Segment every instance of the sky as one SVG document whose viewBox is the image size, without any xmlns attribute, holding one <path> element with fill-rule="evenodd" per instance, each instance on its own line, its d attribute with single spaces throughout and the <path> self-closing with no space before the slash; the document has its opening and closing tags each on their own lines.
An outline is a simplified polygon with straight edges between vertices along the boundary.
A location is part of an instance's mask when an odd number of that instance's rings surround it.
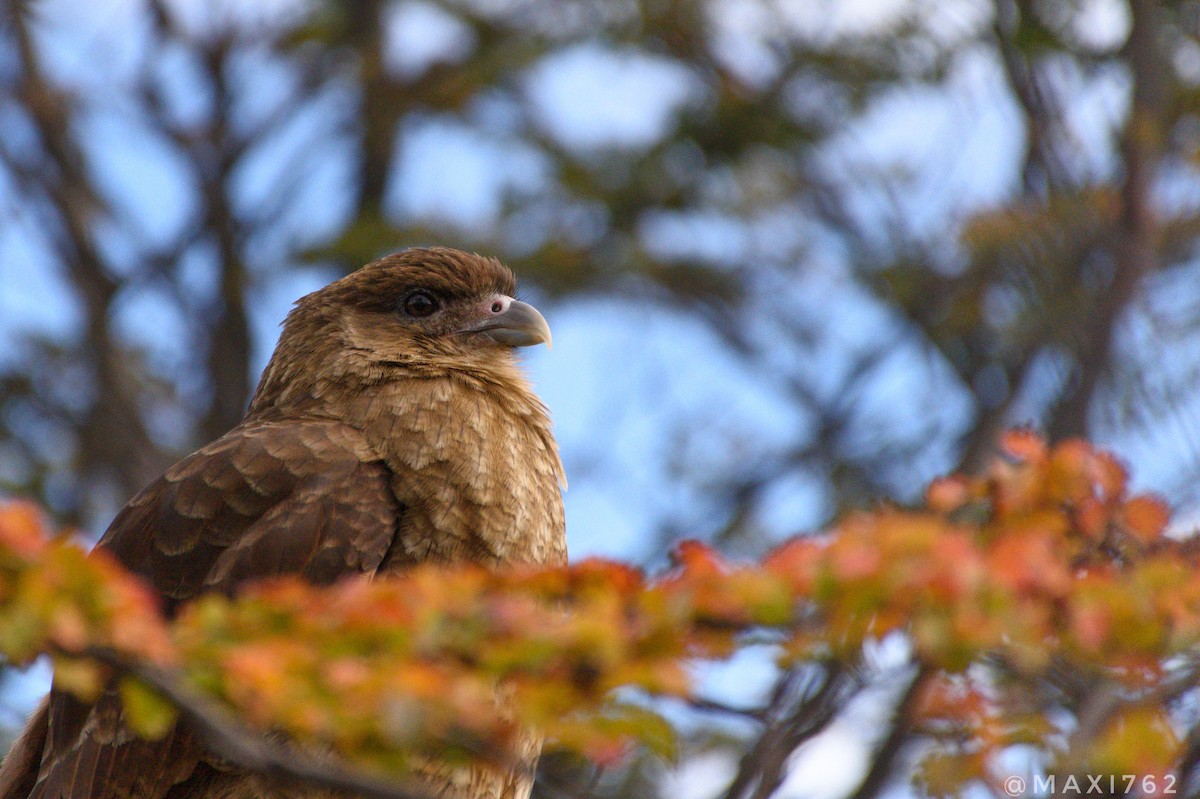
<svg viewBox="0 0 1200 799">
<path fill-rule="evenodd" d="M 673 481 L 663 431 L 674 421 L 714 407 L 748 423 L 754 441 L 769 441 L 796 420 L 700 323 L 664 309 L 599 298 L 550 303 L 531 292 L 554 329 L 554 348 L 524 354 L 530 379 L 552 412 L 571 483 L 565 497 L 571 559 L 595 556 L 640 560 L 653 557 L 658 524 L 704 504 L 702 495 Z M 949 168 L 934 170 L 938 180 L 904 198 L 906 217 L 915 230 L 934 231 L 954 209 L 983 208 L 1005 196 L 1020 147 L 1015 111 L 997 99 L 1005 95 L 995 63 L 982 54 L 957 64 L 945 92 L 915 89 L 885 98 L 857 125 L 849 126 L 823 155 L 833 164 L 917 169 L 950 158 Z M 594 45 L 578 45 L 561 52 L 526 74 L 524 87 L 545 130 L 582 149 L 607 144 L 635 147 L 654 141 L 669 122 L 672 109 L 697 89 L 686 74 L 666 61 Z M 411 121 L 402 166 L 389 198 L 396 211 L 410 217 L 446 217 L 465 228 L 494 219 L 505 187 L 535 187 L 545 164 L 513 142 L 481 138 L 466 125 L 428 115 Z M 101 180 L 152 236 L 167 236 L 184 223 L 190 210 L 172 157 L 123 119 L 119 108 L 97 113 L 89 123 L 102 164 Z M 137 55 L 138 5 L 131 0 L 84 4 L 44 3 L 45 37 L 55 68 L 83 90 L 103 97 Z M 35 220 L 9 200 L 0 184 L 0 360 L 10 356 L 15 332 L 29 330 L 70 337 L 79 322 L 54 275 L 34 267 L 42 247 Z M 798 753 L 781 797 L 821 799 L 843 795 L 863 770 L 867 750 L 863 731 L 879 728 L 879 702 L 864 702 Z M 470 32 L 427 3 L 400 3 L 386 21 L 393 37 L 388 64 L 401 73 L 419 71 L 434 59 L 458 59 L 470 50 Z M 824 270 L 806 277 L 807 301 L 836 309 L 835 345 L 815 355 L 814 371 L 841 369 L 840 352 L 888 324 L 847 279 L 831 249 Z M 265 282 L 254 303 L 255 360 L 261 368 L 292 300 L 320 286 L 328 276 L 310 269 Z M 187 332 L 175 330 L 159 296 L 129 296 L 117 318 L 130 337 L 159 350 L 158 358 L 181 360 Z M 877 25 L 906 8 L 909 0 L 797 3 L 782 6 L 818 32 Z M 329 192 L 351 165 L 335 148 L 304 194 L 306 230 L 292 233 L 321 239 L 347 212 Z M 762 522 L 779 535 L 811 529 L 829 513 L 816 486 L 797 479 L 782 490 Z M 662 247 L 700 247 L 715 257 L 747 245 L 744 230 L 661 220 L 656 237 Z M 748 74 L 763 67 L 765 55 L 756 43 L 756 3 L 732 0 L 720 6 L 731 49 Z M 758 652 L 729 667 L 705 670 L 704 681 L 715 694 L 749 700 L 769 673 L 769 652 Z M 693 758 L 671 778 L 669 795 L 708 799 L 733 766 L 726 755 Z M 1102 130 L 1125 99 L 1119 82 L 1102 82 L 1072 105 L 1080 131 Z M 244 175 L 246 196 L 287 163 L 288 148 L 300 147 L 321 119 L 313 118 Z M 1094 1 L 1089 33 L 1099 42 L 1120 40 L 1127 25 L 1117 2 Z M 911 393 L 912 362 L 901 360 L 884 371 L 877 400 L 885 405 Z M 947 29 L 972 25 L 973 2 L 941 3 Z M 286 88 L 286 76 L 248 64 L 266 99 Z M 16 695 L 27 705 L 47 681 L 44 668 L 30 675 Z M 187 65 L 166 63 L 180 86 L 180 114 L 189 113 Z M 701 449 L 727 445 L 716 427 L 698 431 Z M 948 393 L 938 411 L 953 422 L 963 400 Z M 1153 475 L 1153 452 L 1134 452 L 1135 471 Z M 290 13 L 293 4 L 279 0 L 256 7 L 262 15 Z M 943 462 L 919 466 L 932 478 L 953 456 L 946 451 Z M 199 20 L 198 2 L 178 5 Z M 948 135 L 959 140 L 955 153 L 944 152 Z M 124 246 L 115 236 L 105 246 Z"/>
</svg>

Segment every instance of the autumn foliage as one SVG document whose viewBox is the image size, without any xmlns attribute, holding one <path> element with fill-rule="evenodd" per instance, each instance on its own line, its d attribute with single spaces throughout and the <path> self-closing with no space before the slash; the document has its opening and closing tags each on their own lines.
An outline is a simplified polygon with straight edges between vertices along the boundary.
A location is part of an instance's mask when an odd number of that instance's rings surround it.
<svg viewBox="0 0 1200 799">
<path fill-rule="evenodd" d="M 587 561 L 568 567 L 491 573 L 478 568 L 419 567 L 397 581 L 353 580 L 321 591 L 287 579 L 254 586 L 236 598 L 206 596 L 169 622 L 159 616 L 152 595 L 101 553 L 88 556 L 66 539 L 46 537 L 39 514 L 21 503 L 0 509 L 0 648 L 13 665 L 49 651 L 63 686 L 86 697 L 98 691 L 112 669 L 85 656 L 101 650 L 163 670 L 185 687 L 228 703 L 252 727 L 285 729 L 300 741 L 328 745 L 362 766 L 403 770 L 413 756 L 502 758 L 507 737 L 519 723 L 537 725 L 551 741 L 603 762 L 617 759 L 635 739 L 669 752 L 673 730 L 654 710 L 654 696 L 691 697 L 693 661 L 727 657 L 749 642 L 773 644 L 784 670 L 819 663 L 857 669 L 870 647 L 888 638 L 908 646 L 918 678 L 913 732 L 926 738 L 915 777 L 931 793 L 955 792 L 972 780 L 995 781 L 1003 774 L 998 758 L 1018 744 L 1037 748 L 1047 769 L 1167 775 L 1183 755 L 1174 703 L 1195 684 L 1200 626 L 1200 564 L 1195 540 L 1165 534 L 1169 511 L 1158 499 L 1130 495 L 1125 471 L 1115 459 L 1079 440 L 1048 447 L 1032 433 L 1014 432 L 1004 438 L 1002 454 L 982 477 L 949 477 L 930 485 L 923 508 L 854 513 L 824 533 L 794 538 L 757 563 L 730 563 L 704 544 L 682 544 L 669 571 L 651 577 L 618 562 Z M 172 722 L 172 708 L 126 676 L 130 715 L 144 734 L 156 734 Z"/>
</svg>

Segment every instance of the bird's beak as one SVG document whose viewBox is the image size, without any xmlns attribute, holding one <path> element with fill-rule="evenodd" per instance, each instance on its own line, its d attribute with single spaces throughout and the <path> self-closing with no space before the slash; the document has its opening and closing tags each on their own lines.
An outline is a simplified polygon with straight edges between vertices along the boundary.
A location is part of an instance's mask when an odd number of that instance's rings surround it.
<svg viewBox="0 0 1200 799">
<path fill-rule="evenodd" d="M 552 345 L 552 337 L 549 325 L 539 311 L 531 305 L 514 299 L 505 295 L 496 295 L 489 299 L 484 310 L 485 319 L 470 326 L 465 331 L 484 335 L 499 344 L 512 347 L 530 346 L 545 343 L 549 349 Z"/>
</svg>

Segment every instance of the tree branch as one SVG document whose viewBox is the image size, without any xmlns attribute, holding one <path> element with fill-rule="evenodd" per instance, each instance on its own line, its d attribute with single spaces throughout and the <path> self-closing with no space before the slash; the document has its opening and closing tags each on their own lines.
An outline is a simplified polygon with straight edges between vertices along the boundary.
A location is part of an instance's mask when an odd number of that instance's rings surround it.
<svg viewBox="0 0 1200 799">
<path fill-rule="evenodd" d="M 824 667 L 824 678 L 817 690 L 797 700 L 794 695 L 805 672 L 789 671 L 778 682 L 764 714 L 768 721 L 765 730 L 748 752 L 740 760 L 737 774 L 723 795 L 723 799 L 766 799 L 777 789 L 782 780 L 787 759 L 800 745 L 824 730 L 842 706 L 847 683 L 840 665 L 829 664 Z"/>
<path fill-rule="evenodd" d="M 874 799 L 887 784 L 892 776 L 895 764 L 910 738 L 915 704 L 921 690 L 935 671 L 926 665 L 921 665 L 898 702 L 888 734 L 876 750 L 869 769 L 857 788 L 848 799 Z"/>
<path fill-rule="evenodd" d="M 995 20 L 992 31 L 1007 82 L 1023 114 L 1026 136 L 1026 149 L 1021 169 L 1024 192 L 1033 195 L 1047 193 L 1054 188 L 1071 184 L 1069 170 L 1055 147 L 1055 130 L 1061 116 L 1038 77 L 1037 71 L 1020 50 L 1015 41 L 1016 29 L 1020 24 L 1020 15 L 1030 13 L 1027 3 L 1019 3 L 1012 0 L 993 0 Z"/>
<path fill-rule="evenodd" d="M 1133 86 L 1133 98 L 1121 145 L 1125 174 L 1120 193 L 1120 210 L 1113 242 L 1116 271 L 1108 290 L 1099 298 L 1086 336 L 1077 349 L 1077 383 L 1055 408 L 1048 427 L 1052 440 L 1086 435 L 1088 410 L 1101 378 L 1109 368 L 1117 338 L 1117 325 L 1122 314 L 1135 297 L 1142 280 L 1153 271 L 1156 263 L 1157 224 L 1152 207 L 1151 184 L 1157 155 L 1162 101 L 1162 59 L 1159 54 L 1156 0 L 1133 0 L 1130 4 L 1132 23 L 1127 47 Z"/>
<path fill-rule="evenodd" d="M 23 105 L 39 138 L 38 154 L 30 172 L 45 200 L 44 205 L 50 239 L 79 298 L 84 317 L 84 340 L 89 353 L 81 359 L 94 370 L 93 401 L 87 409 L 85 421 L 77 426 L 79 470 L 87 475 L 118 482 L 123 494 L 132 494 L 167 466 L 148 431 L 131 394 L 127 355 L 110 330 L 110 309 L 121 285 L 95 239 L 96 219 L 112 217 L 107 204 L 99 194 L 87 169 L 86 154 L 72 135 L 76 124 L 74 100 L 43 72 L 23 2 L 8 0 L 7 7 L 15 52 L 20 62 L 15 97 Z"/>
<path fill-rule="evenodd" d="M 296 749 L 275 743 L 250 730 L 215 702 L 180 685 L 167 671 L 145 663 L 134 662 L 111 650 L 92 647 L 84 654 L 144 683 L 163 696 L 179 710 L 181 718 L 214 754 L 236 766 L 280 783 L 328 790 L 371 799 L 433 799 L 428 791 L 414 785 L 388 781 L 317 758 Z"/>
</svg>

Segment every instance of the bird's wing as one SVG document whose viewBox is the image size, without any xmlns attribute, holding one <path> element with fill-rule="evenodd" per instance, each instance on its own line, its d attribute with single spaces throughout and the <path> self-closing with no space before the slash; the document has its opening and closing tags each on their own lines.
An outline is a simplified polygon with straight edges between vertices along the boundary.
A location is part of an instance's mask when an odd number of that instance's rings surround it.
<svg viewBox="0 0 1200 799">
<path fill-rule="evenodd" d="M 116 518 L 100 543 L 165 596 L 169 614 L 180 603 L 208 590 L 231 592 L 244 580 L 297 573 L 315 584 L 327 584 L 350 573 L 372 573 L 388 554 L 402 510 L 390 489 L 391 472 L 372 457 L 359 433 L 350 427 L 326 419 L 297 422 L 248 422 L 183 460 L 134 498 Z M 202 749 L 182 726 L 154 743 L 136 739 L 122 722 L 120 703 L 115 691 L 106 691 L 95 704 L 85 704 L 60 691 L 51 692 L 46 741 L 31 799 L 64 799 L 68 797 L 157 799 L 186 792 L 186 782 L 200 778 Z"/>
</svg>

